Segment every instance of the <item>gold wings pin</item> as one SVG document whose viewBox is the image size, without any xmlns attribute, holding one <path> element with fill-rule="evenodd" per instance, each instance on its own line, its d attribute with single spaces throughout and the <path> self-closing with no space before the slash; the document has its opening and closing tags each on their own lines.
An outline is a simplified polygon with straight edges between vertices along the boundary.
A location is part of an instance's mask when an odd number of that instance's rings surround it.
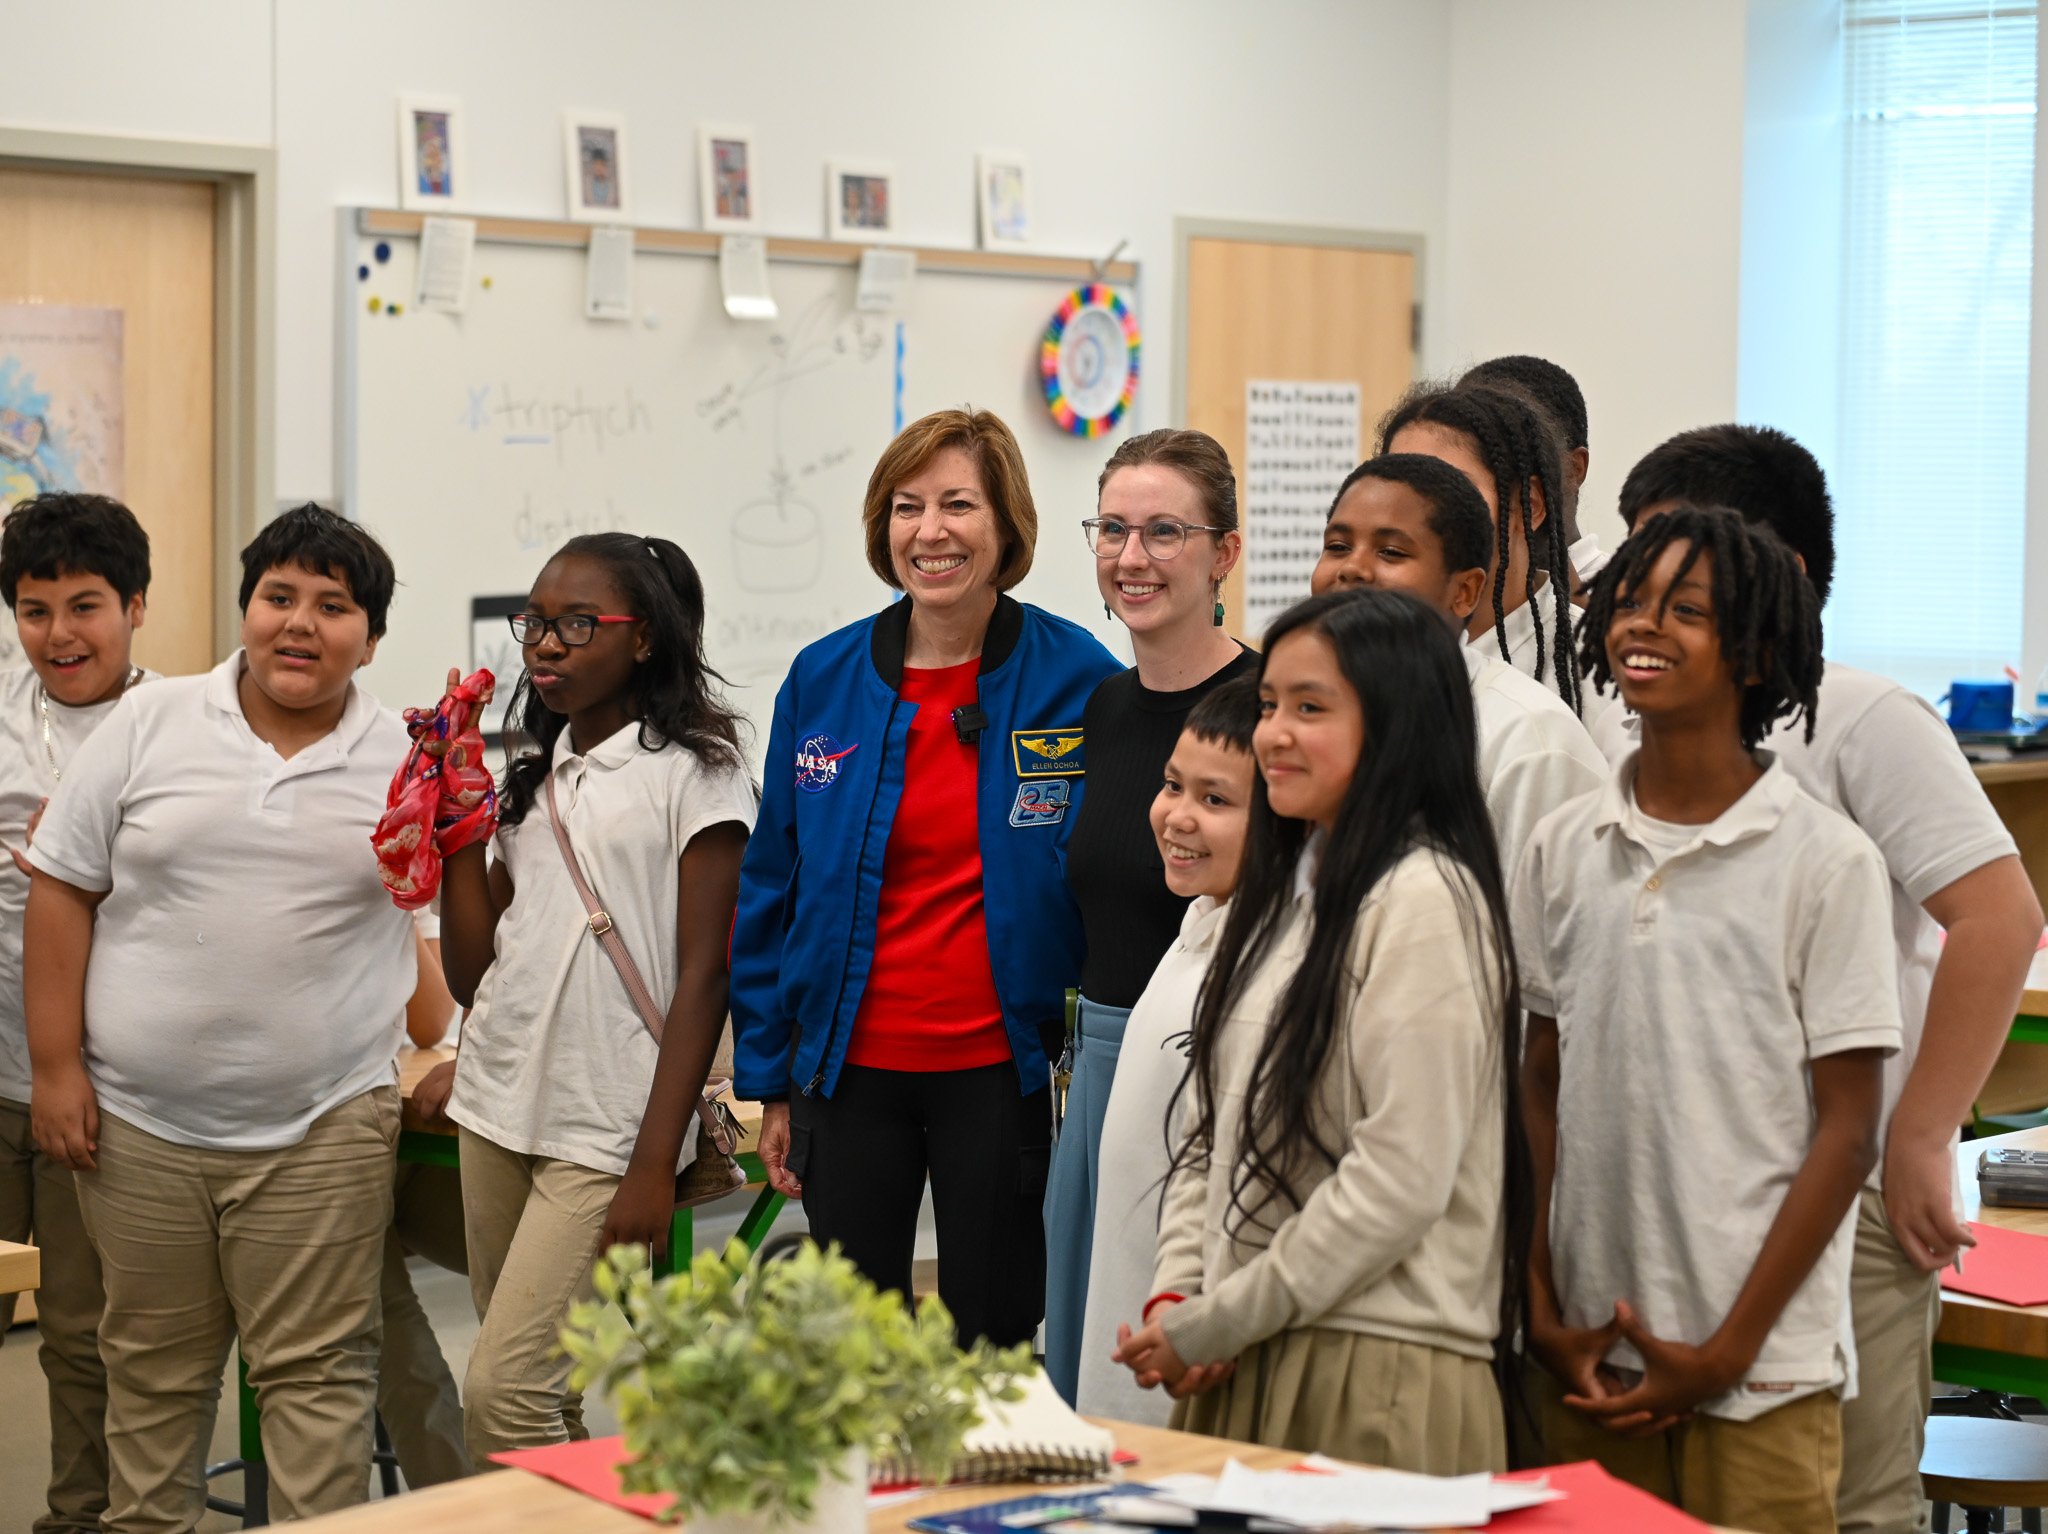
<svg viewBox="0 0 2048 1534">
<path fill-rule="evenodd" d="M 1022 737 L 1021 744 L 1035 754 L 1050 760 L 1057 760 L 1064 757 L 1083 744 L 1084 735 L 1048 737 Z"/>
</svg>

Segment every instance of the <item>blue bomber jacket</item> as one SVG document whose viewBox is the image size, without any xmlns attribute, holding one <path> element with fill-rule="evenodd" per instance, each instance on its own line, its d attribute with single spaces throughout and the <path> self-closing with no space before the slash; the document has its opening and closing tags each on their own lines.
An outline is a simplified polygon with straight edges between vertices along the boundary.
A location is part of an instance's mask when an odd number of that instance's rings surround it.
<svg viewBox="0 0 2048 1534">
<path fill-rule="evenodd" d="M 903 797 L 906 748 L 915 707 L 899 698 L 911 605 L 907 599 L 810 644 L 799 654 L 777 696 L 764 767 L 763 802 L 742 866 L 732 947 L 730 990 L 737 1096 L 755 1101 L 835 1089 L 871 968 L 888 838 Z M 1082 926 L 1064 876 L 1065 851 L 1084 784 L 1086 746 L 1081 724 L 1085 702 L 1100 681 L 1124 668 L 1099 641 L 1074 623 L 1002 595 L 986 632 L 978 675 L 978 819 L 991 973 L 1025 1094 L 1048 1083 L 1047 1044 L 1063 1023 L 1064 990 L 1077 982 L 1083 950 Z"/>
</svg>

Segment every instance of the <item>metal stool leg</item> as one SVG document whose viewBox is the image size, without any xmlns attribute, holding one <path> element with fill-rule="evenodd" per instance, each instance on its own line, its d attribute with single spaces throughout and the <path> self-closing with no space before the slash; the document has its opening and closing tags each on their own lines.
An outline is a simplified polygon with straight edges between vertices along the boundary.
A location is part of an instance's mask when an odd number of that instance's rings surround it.
<svg viewBox="0 0 2048 1534">
<path fill-rule="evenodd" d="M 237 1384 L 239 1457 L 205 1468 L 205 1480 L 240 1472 L 244 1491 L 240 1502 L 209 1494 L 206 1499 L 207 1509 L 241 1517 L 243 1528 L 265 1527 L 269 1524 L 267 1471 L 260 1434 L 260 1413 L 254 1393 L 248 1382 L 247 1365 L 238 1339 L 237 1346 Z"/>
<path fill-rule="evenodd" d="M 394 1448 L 385 1423 L 380 1414 L 373 1414 L 373 1446 L 372 1463 L 377 1469 L 382 1496 L 388 1498 L 398 1496 L 400 1491 L 398 1465 Z"/>
</svg>

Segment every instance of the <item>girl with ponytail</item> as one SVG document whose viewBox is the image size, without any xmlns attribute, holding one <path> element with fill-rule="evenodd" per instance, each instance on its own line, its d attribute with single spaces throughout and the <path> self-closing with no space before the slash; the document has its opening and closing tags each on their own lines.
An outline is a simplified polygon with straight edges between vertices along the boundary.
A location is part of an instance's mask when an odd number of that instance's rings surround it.
<svg viewBox="0 0 2048 1534">
<path fill-rule="evenodd" d="M 556 1340 L 572 1303 L 591 1294 L 594 1259 L 617 1242 L 665 1249 L 695 1105 L 717 1054 L 727 1008 L 727 951 L 741 862 L 757 804 L 740 752 L 740 725 L 703 653 L 703 584 L 685 552 L 670 541 L 611 532 L 574 538 L 549 560 L 512 623 L 526 667 L 512 698 L 507 724 L 519 737 L 503 782 L 494 856 L 479 842 L 448 856 L 443 875 L 443 963 L 452 992 L 471 1011 L 457 1061 L 415 1093 L 422 1112 L 444 1111 L 458 1125 L 471 1285 L 481 1325 L 462 1390 L 472 1459 L 570 1437 L 576 1408 L 564 1398 L 569 1365 Z M 666 1021 L 657 1036 L 599 943 L 563 854 L 570 852 Z"/>
</svg>

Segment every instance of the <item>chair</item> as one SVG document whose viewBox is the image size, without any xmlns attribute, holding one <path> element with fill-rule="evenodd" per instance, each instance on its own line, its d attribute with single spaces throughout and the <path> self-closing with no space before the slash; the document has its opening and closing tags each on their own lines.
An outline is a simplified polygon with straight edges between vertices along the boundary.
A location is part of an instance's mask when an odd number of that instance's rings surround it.
<svg viewBox="0 0 2048 1534">
<path fill-rule="evenodd" d="M 1928 1420 L 1920 1471 L 1924 1493 L 1934 1504 L 1934 1528 L 1945 1531 L 1951 1504 L 1964 1509 L 1968 1534 L 1991 1534 L 2006 1507 L 2023 1509 L 2023 1527 L 2031 1534 L 2041 1531 L 2041 1509 L 2048 1504 L 2048 1426 L 1984 1417 L 1935 1416 Z"/>
</svg>

